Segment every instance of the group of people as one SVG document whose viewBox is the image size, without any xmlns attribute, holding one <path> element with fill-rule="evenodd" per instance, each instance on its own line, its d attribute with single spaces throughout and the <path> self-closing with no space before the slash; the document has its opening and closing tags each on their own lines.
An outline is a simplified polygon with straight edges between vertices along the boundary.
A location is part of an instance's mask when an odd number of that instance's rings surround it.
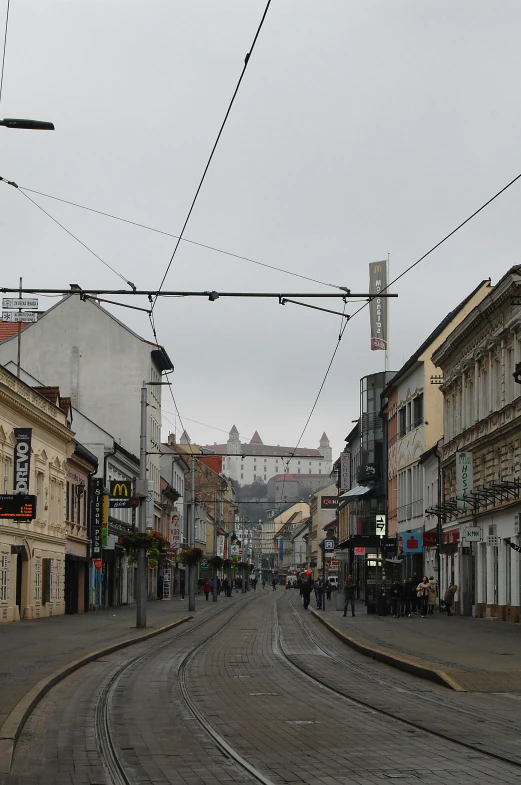
<svg viewBox="0 0 521 785">
<path fill-rule="evenodd" d="M 299 578 L 297 584 L 303 603 L 304 610 L 307 610 L 310 603 L 312 593 L 314 593 L 318 611 L 322 609 L 326 598 L 331 600 L 331 593 L 333 588 L 327 580 L 325 584 L 320 580 L 314 581 L 311 576 L 307 576 L 304 578 Z"/>
<path fill-rule="evenodd" d="M 395 580 L 391 588 L 391 606 L 393 618 L 409 617 L 413 614 L 419 614 L 424 618 L 428 615 L 432 615 L 437 604 L 438 592 L 437 581 L 432 577 L 423 576 L 422 582 L 418 582 L 417 576 L 415 575 L 406 580 L 403 584 Z M 443 603 L 448 616 L 450 616 L 455 594 L 458 588 L 456 584 L 451 584 L 446 591 L 443 598 Z"/>
</svg>

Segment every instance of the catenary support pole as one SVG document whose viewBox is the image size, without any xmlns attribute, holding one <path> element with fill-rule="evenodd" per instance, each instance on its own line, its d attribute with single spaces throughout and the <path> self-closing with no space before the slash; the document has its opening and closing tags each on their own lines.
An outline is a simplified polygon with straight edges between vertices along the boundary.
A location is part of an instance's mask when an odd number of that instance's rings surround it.
<svg viewBox="0 0 521 785">
<path fill-rule="evenodd" d="M 213 533 L 213 556 L 216 557 L 217 555 L 217 516 L 218 512 L 217 499 L 217 491 L 214 490 L 214 510 Z M 214 563 L 213 572 L 212 597 L 213 602 L 217 602 L 217 568 Z"/>
<path fill-rule="evenodd" d="M 195 524 L 196 520 L 195 497 L 196 465 L 196 459 L 194 454 L 192 454 L 191 463 L 191 500 L 190 511 L 189 534 L 189 548 L 195 548 Z M 195 593 L 196 581 L 197 565 L 189 565 L 188 570 L 188 585 L 189 603 L 188 610 L 191 612 L 195 611 Z"/>
<path fill-rule="evenodd" d="M 137 617 L 136 626 L 139 628 L 146 628 L 147 622 L 147 565 L 146 548 L 144 545 L 139 547 L 138 551 L 137 572 Z M 144 485 L 147 480 L 146 453 L 147 451 L 147 387 L 144 380 L 141 392 L 140 445 L 140 479 Z M 139 509 L 139 534 L 145 534 L 146 530 L 146 499 L 141 498 Z"/>
<path fill-rule="evenodd" d="M 322 609 L 325 613 L 326 607 L 326 592 L 325 588 L 326 580 L 326 560 L 325 539 L 322 544 L 322 562 L 323 560 L 322 569 Z"/>
<path fill-rule="evenodd" d="M 17 339 L 17 377 L 20 378 L 21 360 L 21 339 L 22 325 L 20 321 L 18 322 Z M 19 294 L 20 300 L 22 297 L 22 277 L 20 277 L 20 283 Z M 19 308 L 17 313 L 21 314 L 23 309 Z"/>
</svg>

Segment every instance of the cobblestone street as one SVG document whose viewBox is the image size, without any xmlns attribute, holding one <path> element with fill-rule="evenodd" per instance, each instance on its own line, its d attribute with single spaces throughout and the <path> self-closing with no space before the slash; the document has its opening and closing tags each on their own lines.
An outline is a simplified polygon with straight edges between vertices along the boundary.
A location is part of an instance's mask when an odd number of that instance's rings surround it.
<svg viewBox="0 0 521 785">
<path fill-rule="evenodd" d="M 398 780 L 427 783 L 521 783 L 519 694 L 458 693 L 357 654 L 303 609 L 297 592 L 268 591 L 242 595 L 201 608 L 194 619 L 151 640 L 105 656 L 67 677 L 44 697 L 29 718 L 17 744 L 11 773 L 3 776 L 3 785 L 54 785 L 60 783 L 107 785 L 114 783 L 186 783 L 190 785 L 244 782 L 360 785 Z"/>
</svg>

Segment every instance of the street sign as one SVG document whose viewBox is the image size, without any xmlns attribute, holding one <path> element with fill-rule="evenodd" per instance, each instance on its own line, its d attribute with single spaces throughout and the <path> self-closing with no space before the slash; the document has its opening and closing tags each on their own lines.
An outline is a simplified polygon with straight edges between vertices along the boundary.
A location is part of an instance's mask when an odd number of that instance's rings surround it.
<svg viewBox="0 0 521 785">
<path fill-rule="evenodd" d="M 347 551 L 337 551 L 335 554 L 335 558 L 339 561 L 348 561 L 349 559 L 349 552 Z"/>
<path fill-rule="evenodd" d="M 19 323 L 19 322 L 26 323 L 30 323 L 37 322 L 38 313 L 34 312 L 16 312 L 2 311 L 2 319 L 4 322 Z"/>
<path fill-rule="evenodd" d="M 0 519 L 15 519 L 20 521 L 27 520 L 33 520 L 36 516 L 36 497 L 32 495 L 18 494 L 2 494 L 0 497 Z"/>
<path fill-rule="evenodd" d="M 324 550 L 327 551 L 333 551 L 335 548 L 335 541 L 332 539 L 328 539 L 324 540 Z"/>
<path fill-rule="evenodd" d="M 38 308 L 38 298 L 26 299 L 2 298 L 2 308 L 8 309 L 29 308 Z"/>
<path fill-rule="evenodd" d="M 386 515 L 376 515 L 376 532 L 377 536 L 381 537 L 385 537 L 386 521 Z"/>
<path fill-rule="evenodd" d="M 482 541 L 482 532 L 481 528 L 477 527 L 470 527 L 463 530 L 463 540 L 470 541 Z"/>
</svg>

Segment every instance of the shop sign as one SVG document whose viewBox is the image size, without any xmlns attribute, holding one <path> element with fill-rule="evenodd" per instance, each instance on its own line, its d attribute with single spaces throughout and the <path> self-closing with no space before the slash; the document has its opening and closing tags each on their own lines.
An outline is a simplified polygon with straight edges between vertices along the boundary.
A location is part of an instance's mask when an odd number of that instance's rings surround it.
<svg viewBox="0 0 521 785">
<path fill-rule="evenodd" d="M 458 509 L 465 510 L 473 506 L 466 503 L 466 499 L 473 489 L 473 457 L 471 452 L 456 452 L 456 493 Z"/>
<path fill-rule="evenodd" d="M 14 485 L 13 489 L 15 493 L 29 494 L 30 463 L 32 432 L 32 428 L 14 428 L 13 431 L 15 439 L 14 458 Z"/>
<path fill-rule="evenodd" d="M 340 487 L 343 491 L 347 491 L 351 489 L 351 452 L 342 452 L 340 458 Z"/>
<path fill-rule="evenodd" d="M 398 534 L 398 540 L 397 551 L 398 555 L 409 553 L 423 553 L 423 528 L 418 528 L 413 530 L 402 532 Z"/>
<path fill-rule="evenodd" d="M 437 547 L 438 543 L 438 532 L 435 530 L 424 531 L 423 538 L 423 543 L 424 547 Z"/>
<path fill-rule="evenodd" d="M 129 480 L 121 481 L 123 480 L 112 480 L 110 483 L 110 499 L 109 506 L 112 508 L 131 508 L 132 486 L 132 482 Z"/>
<path fill-rule="evenodd" d="M 322 496 L 321 499 L 321 509 L 329 509 L 338 507 L 338 496 Z"/>
<path fill-rule="evenodd" d="M 482 541 L 482 532 L 481 528 L 477 527 L 469 527 L 463 530 L 463 540 L 468 541 Z"/>
<path fill-rule="evenodd" d="M 379 479 L 380 472 L 379 467 L 376 463 L 368 463 L 360 466 L 357 470 L 357 482 L 371 481 L 375 481 Z"/>
<path fill-rule="evenodd" d="M 93 510 L 92 533 L 92 555 L 96 561 L 102 555 L 102 542 L 101 537 L 103 516 L 104 478 L 95 478 L 93 492 Z"/>
<path fill-rule="evenodd" d="M 93 562 L 93 564 L 96 570 L 102 570 L 103 564 L 102 560 L 100 559 L 94 559 Z"/>
<path fill-rule="evenodd" d="M 365 547 L 356 547 L 355 546 L 354 551 L 355 556 L 364 556 L 366 551 Z"/>
<path fill-rule="evenodd" d="M 460 533 L 459 529 L 443 532 L 443 545 L 455 545 L 459 543 L 460 539 Z"/>
</svg>

